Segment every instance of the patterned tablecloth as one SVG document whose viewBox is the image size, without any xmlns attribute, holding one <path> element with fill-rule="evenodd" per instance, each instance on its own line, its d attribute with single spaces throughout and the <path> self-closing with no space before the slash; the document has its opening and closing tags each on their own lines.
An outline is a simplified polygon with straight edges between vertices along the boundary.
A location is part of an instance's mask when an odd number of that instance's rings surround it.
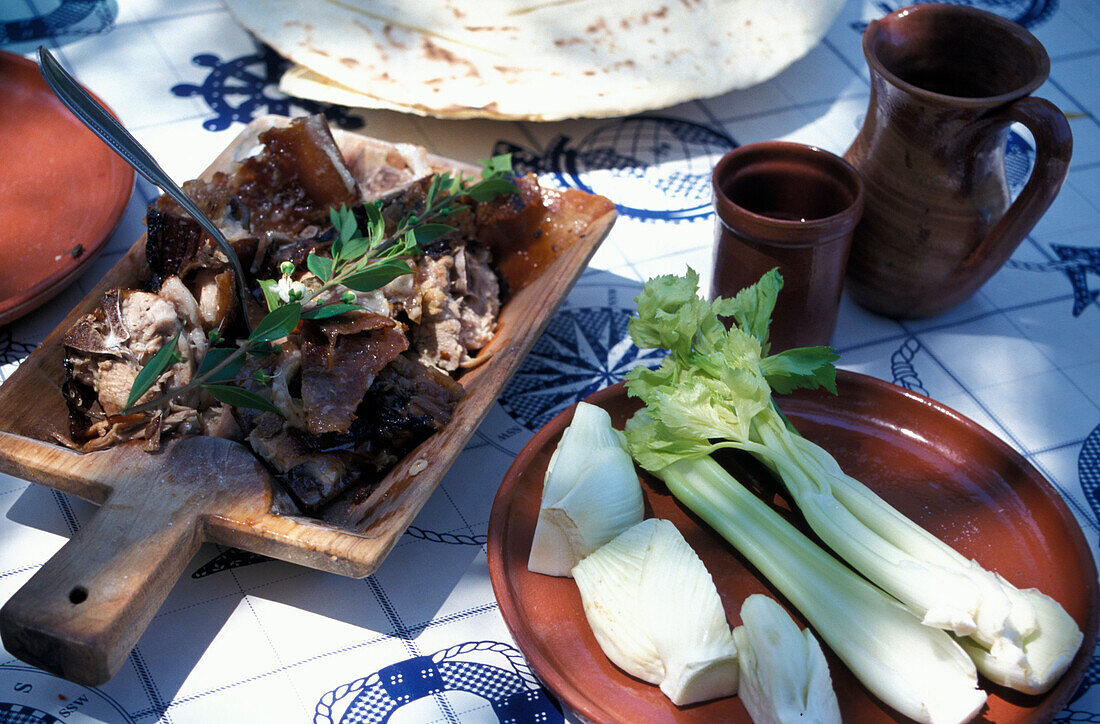
<svg viewBox="0 0 1100 724">
<path fill-rule="evenodd" d="M 564 406 L 615 381 L 641 357 L 626 335 L 626 321 L 643 279 L 692 266 L 709 280 L 712 226 L 708 170 L 733 145 L 771 139 L 797 140 L 841 152 L 850 144 L 865 113 L 869 88 L 859 38 L 865 23 L 902 3 L 850 1 L 819 47 L 769 83 L 728 95 L 625 118 L 543 124 L 422 119 L 388 112 L 357 113 L 288 100 L 275 87 L 285 62 L 239 27 L 217 0 L 12 0 L 0 4 L 0 47 L 28 55 L 42 42 L 109 105 L 178 182 L 193 177 L 256 115 L 324 110 L 337 125 L 386 139 L 421 143 L 436 153 L 468 161 L 511 150 L 520 171 L 535 170 L 553 185 L 591 189 L 617 201 L 621 220 L 471 443 L 378 572 L 363 580 L 342 578 L 212 545 L 200 551 L 116 678 L 98 689 L 79 687 L 34 670 L 0 650 L 0 721 L 215 722 L 247 721 L 384 722 L 562 721 L 562 711 L 531 673 L 503 623 L 490 587 L 486 559 L 487 522 L 494 493 L 509 463 L 534 432 Z M 1076 148 L 1067 183 L 1052 208 L 1004 268 L 967 303 L 941 317 L 903 323 L 873 315 L 845 299 L 835 340 L 841 365 L 929 395 L 978 422 L 1024 455 L 1062 494 L 1094 548 L 1100 527 L 1100 88 L 1100 5 L 1092 0 L 967 0 L 1030 27 L 1053 56 L 1051 78 L 1039 92 L 1069 113 Z M 7 600 L 95 510 L 88 503 L 0 474 L 0 600 Z M 43 309 L 0 329 L 1 381 L 142 233 L 143 211 L 158 192 L 141 179 L 106 251 L 82 278 Z M 1056 721 L 1100 723 L 1100 659 L 1094 659 L 1079 691 Z M 1009 138 L 1009 178 L 1018 189 L 1026 177 L 1034 152 L 1024 133 Z"/>
</svg>

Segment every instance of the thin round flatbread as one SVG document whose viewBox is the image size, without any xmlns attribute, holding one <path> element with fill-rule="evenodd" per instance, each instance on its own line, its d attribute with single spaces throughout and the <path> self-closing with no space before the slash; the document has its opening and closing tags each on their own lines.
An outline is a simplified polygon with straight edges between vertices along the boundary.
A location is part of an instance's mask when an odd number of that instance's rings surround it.
<svg viewBox="0 0 1100 724">
<path fill-rule="evenodd" d="M 844 0 L 545 0 L 421 0 L 412 4 L 370 0 L 321 0 L 305 5 L 294 0 L 225 0 L 228 7 L 243 26 L 298 65 L 285 76 L 282 88 L 293 95 L 347 105 L 390 109 L 449 118 L 477 117 L 538 120 L 624 115 L 751 86 L 773 77 L 817 44 L 839 12 Z"/>
</svg>

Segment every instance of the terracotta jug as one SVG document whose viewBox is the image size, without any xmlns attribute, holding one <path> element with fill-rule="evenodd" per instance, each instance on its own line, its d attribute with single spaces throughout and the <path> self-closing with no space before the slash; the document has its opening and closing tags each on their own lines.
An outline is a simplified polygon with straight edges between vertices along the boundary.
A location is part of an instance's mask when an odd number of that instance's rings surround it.
<svg viewBox="0 0 1100 724">
<path fill-rule="evenodd" d="M 1004 264 L 1053 201 L 1066 177 L 1072 149 L 1071 133 L 1064 114 L 1050 102 L 1029 96 L 1046 80 L 1051 63 L 1042 45 L 1025 28 L 992 13 L 964 6 L 929 4 L 904 8 L 870 23 L 863 36 L 863 51 L 870 69 L 871 91 L 866 121 L 844 157 L 861 172 L 865 187 L 865 212 L 855 231 L 845 287 L 859 304 L 887 316 L 912 318 L 936 315 L 966 300 Z M 1011 199 L 1003 165 L 1010 124 L 1021 122 L 1035 138 L 1036 157 L 1031 176 L 1014 203 Z"/>
</svg>

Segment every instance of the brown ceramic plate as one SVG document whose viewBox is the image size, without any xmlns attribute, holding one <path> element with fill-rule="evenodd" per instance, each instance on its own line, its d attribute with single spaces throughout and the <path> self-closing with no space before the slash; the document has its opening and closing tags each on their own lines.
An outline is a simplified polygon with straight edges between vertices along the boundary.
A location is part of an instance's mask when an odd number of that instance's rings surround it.
<svg viewBox="0 0 1100 724">
<path fill-rule="evenodd" d="M 1097 638 L 1098 580 L 1090 548 L 1068 508 L 1044 478 L 1017 453 L 978 425 L 930 399 L 867 376 L 840 371 L 837 398 L 826 393 L 798 392 L 781 401 L 781 408 L 804 435 L 833 453 L 847 472 L 868 484 L 889 502 L 963 553 L 998 571 L 1018 587 L 1038 587 L 1059 601 L 1081 626 L 1086 636 L 1078 656 L 1057 686 L 1045 696 L 1027 696 L 982 682 L 990 696 L 980 721 L 1002 724 L 1049 721 L 1064 707 L 1082 679 Z M 492 584 L 503 615 L 519 647 L 544 683 L 574 712 L 592 722 L 688 722 L 723 721 L 749 724 L 750 718 L 736 697 L 683 708 L 674 707 L 657 688 L 624 674 L 603 656 L 585 619 L 574 581 L 529 573 L 526 566 L 547 462 L 572 414 L 572 408 L 561 413 L 534 436 L 509 469 L 495 499 L 489 527 L 488 552 Z M 652 477 L 642 476 L 648 516 L 672 520 L 712 572 L 731 623 L 737 625 L 743 598 L 758 591 L 783 600 L 732 547 L 686 511 Z M 844 720 L 863 724 L 907 721 L 871 697 L 831 652 L 827 653 Z M 587 400 L 606 409 L 618 427 L 640 406 L 619 384 L 596 393 Z M 734 457 L 727 461 L 736 476 L 762 486 L 770 485 L 769 478 L 749 461 Z"/>
<path fill-rule="evenodd" d="M 134 179 L 134 171 L 70 113 L 49 89 L 32 60 L 0 50 L 0 160 L 0 325 L 14 320 L 46 302 L 72 282 L 101 249 L 129 201 Z"/>
</svg>

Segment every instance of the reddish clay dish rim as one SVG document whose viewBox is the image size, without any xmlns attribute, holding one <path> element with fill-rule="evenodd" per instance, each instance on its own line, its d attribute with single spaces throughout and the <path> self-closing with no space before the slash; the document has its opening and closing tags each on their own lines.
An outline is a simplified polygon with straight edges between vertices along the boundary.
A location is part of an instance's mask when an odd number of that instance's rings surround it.
<svg viewBox="0 0 1100 724">
<path fill-rule="evenodd" d="M 103 249 L 116 220 L 100 242 L 85 247 L 79 258 L 79 262 L 41 280 L 28 289 L 0 301 L 0 326 L 15 321 L 45 304 L 75 281 L 85 270 L 87 266 L 97 258 Z M 120 217 L 127 204 L 123 204 L 118 216 Z"/>
<path fill-rule="evenodd" d="M 982 474 L 1004 481 L 991 490 L 980 487 L 964 489 L 962 501 L 977 504 L 990 516 L 986 535 L 1012 535 L 1008 542 L 1039 536 L 1035 556 L 1020 548 L 1012 554 L 1026 577 L 1048 576 L 1044 586 L 1060 590 L 1083 632 L 1084 640 L 1071 666 L 1051 691 L 1040 697 L 1027 696 L 981 681 L 990 698 L 981 720 L 997 724 L 1038 724 L 1048 721 L 1068 703 L 1087 670 L 1097 640 L 1100 598 L 1092 553 L 1078 523 L 1060 495 L 1031 464 L 999 438 L 962 415 L 926 397 L 858 373 L 838 371 L 839 398 L 818 392 L 791 394 L 788 412 L 809 427 L 832 437 L 858 457 L 866 440 L 860 426 L 879 427 L 884 450 L 895 444 L 918 456 L 929 451 L 929 440 L 912 441 L 903 434 L 915 417 L 931 418 L 936 429 L 927 429 L 929 439 L 947 441 L 942 464 L 970 468 L 969 452 L 997 463 L 982 468 Z M 683 708 L 673 707 L 655 688 L 626 675 L 605 660 L 594 641 L 576 641 L 575 636 L 592 639 L 572 581 L 531 574 L 525 565 L 547 457 L 574 411 L 572 407 L 559 414 L 530 440 L 507 471 L 493 504 L 488 533 L 488 563 L 494 592 L 507 626 L 536 674 L 570 709 L 588 721 L 611 724 L 626 720 L 701 722 L 718 717 L 743 724 L 750 722 L 738 699 L 729 699 Z M 660 514 L 651 505 L 677 516 L 677 525 L 708 564 L 724 597 L 731 581 L 763 583 L 731 549 L 719 553 L 698 538 L 700 527 L 677 511 L 674 501 L 645 487 L 648 516 Z M 840 664 L 830 650 L 825 650 L 846 717 L 855 709 L 860 721 L 897 722 L 902 719 L 868 694 Z M 633 405 L 621 383 L 591 394 L 585 401 L 606 407 L 614 417 Z M 752 591 L 739 587 L 725 607 L 731 623 L 737 625 L 736 602 Z M 987 546 L 995 558 L 1005 541 L 978 535 L 970 545 Z M 1063 566 L 1045 566 L 1038 572 L 1038 558 L 1053 546 Z M 953 515 L 966 519 L 975 512 L 952 498 L 934 505 L 963 507 Z M 541 600 L 524 600 L 520 595 L 524 590 L 547 592 Z M 992 509 L 1004 504 L 1027 520 Z M 958 483 L 952 481 L 927 495 L 940 495 Z M 1016 499 L 986 498 L 985 493 L 1000 493 Z M 929 498 L 916 498 L 911 505 L 922 507 Z M 762 591 L 778 597 L 766 582 Z M 560 643 L 565 650 L 553 648 L 555 635 Z M 1012 504 L 1028 503 L 1021 513 Z"/>
<path fill-rule="evenodd" d="M 1050 70 L 1050 56 L 1040 41 L 1025 28 L 1010 20 L 994 13 L 975 7 L 943 3 L 924 3 L 901 8 L 869 23 L 862 37 L 862 50 L 868 64 L 892 84 L 914 95 L 930 101 L 955 106 L 980 107 L 1001 105 L 1032 94 L 1047 81 Z M 949 14 L 989 22 L 1034 51 L 1039 64 L 1031 81 L 1009 92 L 990 96 L 956 96 L 929 90 L 904 80 L 888 69 L 878 56 L 874 45 L 882 33 L 889 31 L 889 26 L 909 16 L 916 16 L 929 13 L 942 15 Z"/>
<path fill-rule="evenodd" d="M 78 244 L 81 249 L 80 254 L 62 259 L 59 269 L 40 277 L 29 286 L 5 298 L 0 299 L 0 325 L 9 323 L 29 313 L 51 299 L 73 283 L 100 254 L 129 203 L 134 185 L 134 170 L 88 131 L 89 141 L 103 145 L 105 162 L 109 167 L 110 180 L 103 185 L 99 198 L 101 205 L 94 214 L 101 221 L 80 236 Z M 41 77 L 35 62 L 16 54 L 0 50 L 0 68 L 6 65 L 14 69 L 17 77 L 14 82 L 57 103 L 57 112 L 68 114 Z M 71 155 L 74 151 L 74 143 L 55 146 L 63 152 Z M 66 189 L 58 188 L 57 195 L 64 195 Z M 97 101 L 106 108 L 102 101 L 96 96 Z M 0 220 L 4 211 L 0 208 Z M 46 149 L 44 154 L 55 150 Z"/>
<path fill-rule="evenodd" d="M 727 218 L 745 215 L 750 222 L 766 229 L 772 244 L 788 247 L 797 246 L 804 242 L 807 247 L 815 245 L 823 232 L 854 214 L 857 219 L 862 212 L 864 201 L 864 192 L 862 178 L 856 169 L 840 156 L 817 146 L 785 141 L 763 141 L 740 146 L 729 151 L 714 165 L 711 176 L 714 205 L 719 222 L 735 233 Z M 852 202 L 841 210 L 831 215 L 803 220 L 780 219 L 755 212 L 731 200 L 723 190 L 723 183 L 731 173 L 730 166 L 739 161 L 742 169 L 754 162 L 777 161 L 788 158 L 820 169 L 823 174 L 835 179 L 844 179 L 844 184 L 853 197 Z"/>
</svg>

